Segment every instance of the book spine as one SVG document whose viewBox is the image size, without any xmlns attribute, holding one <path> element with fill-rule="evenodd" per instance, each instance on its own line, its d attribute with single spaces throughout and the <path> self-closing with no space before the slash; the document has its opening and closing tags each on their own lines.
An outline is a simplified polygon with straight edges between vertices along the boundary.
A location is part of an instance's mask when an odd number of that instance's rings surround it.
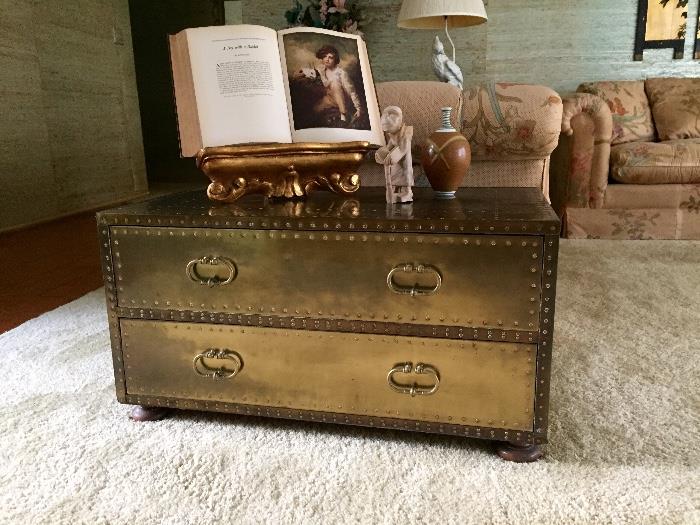
<svg viewBox="0 0 700 525">
<path fill-rule="evenodd" d="M 186 157 L 194 156 L 203 146 L 198 107 L 194 87 L 194 80 L 191 67 L 189 48 L 186 31 L 183 31 L 175 35 L 169 35 L 170 56 L 173 79 L 174 95 L 176 110 L 181 156 Z"/>
</svg>

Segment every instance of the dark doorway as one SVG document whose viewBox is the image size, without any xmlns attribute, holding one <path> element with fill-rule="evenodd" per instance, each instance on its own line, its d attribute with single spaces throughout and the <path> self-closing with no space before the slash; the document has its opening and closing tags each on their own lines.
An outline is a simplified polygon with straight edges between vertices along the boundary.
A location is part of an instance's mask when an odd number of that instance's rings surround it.
<svg viewBox="0 0 700 525">
<path fill-rule="evenodd" d="M 224 24 L 224 0 L 129 0 L 131 27 L 146 167 L 149 182 L 197 182 L 203 180 L 203 174 L 197 169 L 193 158 L 180 158 L 176 115 L 172 83 L 167 36 L 186 28 Z"/>
</svg>

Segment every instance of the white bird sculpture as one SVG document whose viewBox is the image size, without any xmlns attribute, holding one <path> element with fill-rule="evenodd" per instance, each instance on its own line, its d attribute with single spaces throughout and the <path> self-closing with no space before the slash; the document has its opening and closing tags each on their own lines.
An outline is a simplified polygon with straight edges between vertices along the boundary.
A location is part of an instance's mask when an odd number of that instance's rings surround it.
<svg viewBox="0 0 700 525">
<path fill-rule="evenodd" d="M 433 47 L 432 64 L 433 70 L 436 76 L 443 82 L 447 82 L 460 88 L 460 90 L 463 86 L 463 75 L 461 70 L 454 60 L 449 59 L 444 50 L 444 46 L 436 34 Z"/>
</svg>

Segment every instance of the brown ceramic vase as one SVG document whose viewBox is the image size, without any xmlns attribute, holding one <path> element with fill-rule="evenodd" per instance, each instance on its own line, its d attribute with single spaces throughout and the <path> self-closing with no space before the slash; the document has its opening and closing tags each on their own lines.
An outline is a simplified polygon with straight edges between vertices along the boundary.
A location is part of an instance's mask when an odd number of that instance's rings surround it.
<svg viewBox="0 0 700 525">
<path fill-rule="evenodd" d="M 450 124 L 451 107 L 442 108 L 442 127 L 431 134 L 424 145 L 421 157 L 421 165 L 435 193 L 435 197 L 445 199 L 454 198 L 455 194 L 467 172 L 471 161 L 471 152 L 468 140 Z"/>
</svg>

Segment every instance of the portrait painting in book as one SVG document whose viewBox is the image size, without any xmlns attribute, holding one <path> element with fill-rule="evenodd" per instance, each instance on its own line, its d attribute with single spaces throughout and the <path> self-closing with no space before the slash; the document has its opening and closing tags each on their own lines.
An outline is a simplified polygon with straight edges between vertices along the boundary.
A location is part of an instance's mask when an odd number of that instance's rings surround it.
<svg viewBox="0 0 700 525">
<path fill-rule="evenodd" d="M 321 29 L 302 27 L 276 31 L 266 27 L 250 25 L 229 25 L 185 29 L 169 37 L 171 61 L 181 154 L 194 157 L 202 148 L 237 144 L 310 142 L 333 143 L 364 141 L 381 147 L 385 143 L 366 45 L 360 37 Z"/>
<path fill-rule="evenodd" d="M 284 33 L 282 40 L 287 69 L 293 121 L 295 130 L 314 128 L 342 128 L 362 130 L 370 130 L 370 125 L 367 108 L 367 102 L 359 56 L 357 39 L 321 33 Z"/>
</svg>

